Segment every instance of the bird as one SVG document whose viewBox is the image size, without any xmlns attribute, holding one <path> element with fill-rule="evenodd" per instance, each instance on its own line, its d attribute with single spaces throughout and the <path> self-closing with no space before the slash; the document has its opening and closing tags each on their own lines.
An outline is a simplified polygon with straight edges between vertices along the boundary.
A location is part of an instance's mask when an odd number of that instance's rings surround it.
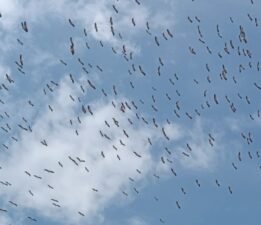
<svg viewBox="0 0 261 225">
<path fill-rule="evenodd" d="M 98 27 L 96 21 L 94 24 L 95 31 L 98 32 Z"/>
<path fill-rule="evenodd" d="M 171 172 L 172 172 L 174 176 L 178 176 L 177 175 L 173 168 L 171 168 Z"/>
<path fill-rule="evenodd" d="M 95 192 L 98 192 L 98 190 L 94 188 L 91 189 Z"/>
<path fill-rule="evenodd" d="M 199 182 L 198 179 L 196 179 L 196 183 L 198 187 L 202 187 L 201 186 Z"/>
<path fill-rule="evenodd" d="M 159 47 L 160 45 L 157 35 L 156 37 L 155 35 L 154 39 L 157 46 Z"/>
<path fill-rule="evenodd" d="M 9 201 L 9 203 L 16 207 L 18 206 L 18 204 L 12 201 Z"/>
<path fill-rule="evenodd" d="M 67 157 L 77 166 L 79 166 L 79 164 L 77 163 L 75 159 L 74 159 L 70 156 Z"/>
<path fill-rule="evenodd" d="M 22 29 L 26 32 L 28 32 L 27 22 L 26 21 L 22 21 L 24 22 L 21 22 Z"/>
<path fill-rule="evenodd" d="M 160 217 L 160 222 L 163 223 L 165 223 L 165 221 L 161 218 Z"/>
<path fill-rule="evenodd" d="M 217 186 L 220 187 L 220 184 L 218 180 L 216 179 L 215 181 Z"/>
<path fill-rule="evenodd" d="M 163 126 L 162 128 L 162 132 L 165 138 L 169 141 L 170 139 L 166 133 L 165 129 L 164 128 Z"/>
<path fill-rule="evenodd" d="M 32 221 L 35 222 L 37 222 L 37 219 L 33 218 L 29 216 L 27 218 Z"/>
<path fill-rule="evenodd" d="M 136 25 L 134 18 L 131 19 L 133 26 L 137 26 Z"/>
<path fill-rule="evenodd" d="M 53 171 L 48 169 L 44 169 L 45 172 L 50 173 L 56 173 Z"/>
<path fill-rule="evenodd" d="M 181 207 L 178 201 L 176 201 L 176 206 L 177 204 L 178 209 L 181 209 Z"/>
<path fill-rule="evenodd" d="M 120 13 L 119 12 L 115 5 L 112 5 L 113 8 L 116 13 Z"/>
<path fill-rule="evenodd" d="M 70 25 L 73 27 L 75 27 L 75 25 L 70 18 L 68 20 Z"/>
<path fill-rule="evenodd" d="M 85 216 L 82 212 L 78 211 L 78 214 L 82 216 Z"/>
<path fill-rule="evenodd" d="M 48 145 L 46 140 L 44 139 L 41 141 L 40 142 L 41 144 L 47 147 Z"/>
<path fill-rule="evenodd" d="M 172 38 L 173 38 L 173 34 L 171 33 L 169 29 L 167 29 L 167 34 Z"/>
<path fill-rule="evenodd" d="M 93 113 L 91 109 L 90 105 L 88 105 L 87 108 L 90 114 L 93 115 Z"/>
<path fill-rule="evenodd" d="M 231 187 L 229 185 L 228 188 L 231 195 L 233 193 Z"/>
<path fill-rule="evenodd" d="M 135 151 L 132 152 L 138 157 L 141 158 L 141 155 L 139 154 Z"/>
<path fill-rule="evenodd" d="M 7 73 L 6 75 L 6 79 L 7 79 L 9 83 L 14 83 L 14 81 Z"/>
</svg>

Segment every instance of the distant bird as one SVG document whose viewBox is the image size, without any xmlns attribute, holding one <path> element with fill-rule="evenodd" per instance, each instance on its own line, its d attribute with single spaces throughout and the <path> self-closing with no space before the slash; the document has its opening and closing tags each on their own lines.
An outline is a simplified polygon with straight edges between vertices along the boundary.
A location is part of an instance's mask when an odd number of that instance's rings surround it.
<svg viewBox="0 0 261 225">
<path fill-rule="evenodd" d="M 131 19 L 132 21 L 133 26 L 137 26 L 136 25 L 134 18 Z"/>
<path fill-rule="evenodd" d="M 79 164 L 77 163 L 75 159 L 74 159 L 70 156 L 67 157 L 77 166 L 79 166 Z"/>
<path fill-rule="evenodd" d="M 141 158 L 141 155 L 139 154 L 135 151 L 132 152 L 138 157 Z"/>
<path fill-rule="evenodd" d="M 48 173 L 54 173 L 54 171 L 48 169 L 44 169 L 44 171 L 46 171 Z"/>
<path fill-rule="evenodd" d="M 229 185 L 228 188 L 231 195 L 233 193 L 231 187 Z"/>
<path fill-rule="evenodd" d="M 14 81 L 7 73 L 6 75 L 6 79 L 7 79 L 9 83 L 14 83 Z"/>
<path fill-rule="evenodd" d="M 198 180 L 199 179 L 196 179 L 196 183 L 198 186 L 199 188 L 201 186 Z"/>
<path fill-rule="evenodd" d="M 178 209 L 181 209 L 181 207 L 178 201 L 176 201 L 176 206 L 177 204 Z"/>
<path fill-rule="evenodd" d="M 172 38 L 173 38 L 173 34 L 171 33 L 169 29 L 167 29 L 167 34 Z"/>
<path fill-rule="evenodd" d="M 24 22 L 21 22 L 22 29 L 26 32 L 28 32 L 27 22 L 26 21 L 22 21 Z"/>
<path fill-rule="evenodd" d="M 73 27 L 75 27 L 75 25 L 70 18 L 68 20 L 70 25 Z"/>
<path fill-rule="evenodd" d="M 18 204 L 13 202 L 14 201 L 9 201 L 9 203 L 16 207 L 18 206 Z"/>
<path fill-rule="evenodd" d="M 48 145 L 47 146 L 47 141 L 45 139 L 41 141 L 41 144 L 47 147 Z"/>
<path fill-rule="evenodd" d="M 115 5 L 112 5 L 113 8 L 116 13 L 120 13 L 119 12 Z"/>
<path fill-rule="evenodd" d="M 217 186 L 220 187 L 220 184 L 218 180 L 216 179 L 215 181 Z"/>
<path fill-rule="evenodd" d="M 29 216 L 27 218 L 32 221 L 35 222 L 37 222 L 37 219 L 33 218 Z"/>
<path fill-rule="evenodd" d="M 174 176 L 178 176 L 177 175 L 173 168 L 171 168 L 171 172 L 172 172 Z"/>
<path fill-rule="evenodd" d="M 160 44 L 157 36 L 155 36 L 154 39 L 157 46 L 160 46 Z"/>
<path fill-rule="evenodd" d="M 78 211 L 79 215 L 84 216 L 85 216 L 82 212 Z"/>
<path fill-rule="evenodd" d="M 160 218 L 160 222 L 162 223 L 166 223 L 165 222 L 164 220 Z"/>
</svg>

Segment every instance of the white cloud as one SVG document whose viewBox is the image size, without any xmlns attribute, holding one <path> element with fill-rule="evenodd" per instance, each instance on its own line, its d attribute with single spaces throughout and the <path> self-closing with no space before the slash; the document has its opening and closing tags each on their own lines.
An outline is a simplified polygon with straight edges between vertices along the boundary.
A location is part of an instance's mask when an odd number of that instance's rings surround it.
<svg viewBox="0 0 261 225">
<path fill-rule="evenodd" d="M 165 164 L 160 160 L 156 163 L 157 165 L 155 168 L 156 173 L 162 177 L 167 178 L 171 175 L 170 168 L 177 168 L 177 163 L 182 167 L 179 169 L 198 170 L 196 171 L 205 170 L 212 171 L 216 169 L 221 160 L 223 160 L 224 155 L 222 150 L 225 148 L 223 141 L 223 130 L 213 128 L 214 124 L 208 124 L 206 120 L 200 119 L 196 119 L 194 123 L 189 127 L 183 126 L 178 124 L 172 123 L 172 125 L 166 124 L 164 125 L 166 132 L 170 138 L 170 142 L 168 150 L 173 154 L 169 155 L 166 151 L 162 155 L 165 160 Z M 209 140 L 209 132 L 213 138 L 214 137 L 215 141 L 211 140 L 213 146 L 210 145 Z M 172 163 L 168 163 L 167 159 L 172 161 Z M 210 132 L 206 131 L 210 129 Z M 186 147 L 188 143 L 189 147 Z M 191 151 L 188 149 L 191 148 Z M 184 153 L 188 155 L 184 155 Z"/>
<path fill-rule="evenodd" d="M 75 109 L 77 105 L 68 98 L 69 92 L 77 96 L 77 91 L 73 90 L 70 83 L 65 80 L 52 103 L 54 111 L 44 110 L 32 127 L 33 132 L 22 134 L 19 143 L 10 146 L 10 157 L 1 162 L 2 170 L 2 179 L 11 182 L 12 186 L 0 192 L 0 196 L 18 203 L 22 207 L 34 209 L 41 214 L 59 219 L 64 219 L 69 223 L 79 223 L 85 220 L 76 212 L 80 211 L 86 214 L 86 218 L 91 218 L 98 215 L 113 199 L 122 196 L 121 190 L 129 190 L 129 176 L 138 182 L 146 176 L 150 170 L 153 162 L 151 157 L 150 148 L 147 138 L 152 138 L 157 135 L 154 131 L 138 126 L 133 127 L 129 125 L 126 116 L 134 120 L 134 113 L 128 111 L 124 114 L 119 110 L 114 109 L 110 103 L 98 102 L 91 104 L 95 116 L 81 115 L 81 124 L 77 124 L 76 115 L 80 112 Z M 73 119 L 79 133 L 79 137 L 69 124 L 69 119 Z M 99 129 L 111 137 L 111 142 L 99 136 Z M 52 198 L 57 199 L 62 207 L 59 209 L 52 206 Z M 113 124 L 112 117 L 116 118 L 119 122 L 120 128 Z M 40 142 L 43 138 L 47 141 L 48 147 L 43 146 Z M 69 156 L 76 160 L 80 165 L 75 165 L 68 157 Z M 143 157 L 139 158 L 133 154 L 134 149 Z M 110 122 L 111 128 L 106 128 L 104 120 Z M 54 170 L 55 174 L 48 174 L 44 169 Z M 77 161 L 77 157 L 87 162 L 81 163 Z M 127 131 L 129 138 L 124 135 L 123 128 Z M 42 180 L 36 179 L 33 175 L 41 176 Z M 58 160 L 64 165 L 62 169 L 58 164 Z M 33 192 L 34 196 L 28 194 L 29 189 Z M 142 174 L 138 174 L 136 169 L 142 170 Z M 99 189 L 96 194 L 91 188 Z M 26 175 L 24 171 L 28 171 L 32 176 Z M 48 184 L 54 187 L 54 190 L 48 188 Z M 105 153 L 105 159 L 101 155 L 101 151 Z M 113 149 L 112 145 L 116 146 L 118 150 Z M 120 140 L 126 145 L 122 147 Z M 116 159 L 118 154 L 122 160 Z M 85 171 L 86 165 L 90 172 Z M 121 99 L 115 100 L 118 104 Z"/>
<path fill-rule="evenodd" d="M 147 225 L 147 222 L 146 222 L 142 219 L 138 217 L 132 217 L 134 218 L 130 218 L 128 221 L 128 225 Z"/>
<path fill-rule="evenodd" d="M 87 219 L 97 218 L 102 221 L 102 211 L 114 201 L 121 202 L 122 190 L 129 193 L 131 199 L 133 185 L 129 181 L 129 177 L 133 177 L 138 188 L 143 188 L 143 182 L 152 171 L 166 171 L 167 166 L 163 166 L 162 162 L 154 162 L 148 138 L 152 140 L 153 144 L 165 139 L 160 129 L 150 129 L 137 123 L 132 127 L 127 120 L 127 116 L 135 122 L 135 113 L 129 110 L 124 114 L 118 109 L 114 109 L 109 101 L 100 101 L 90 103 L 95 116 L 86 115 L 81 112 L 81 103 L 71 101 L 68 94 L 72 94 L 76 99 L 81 93 L 73 88 L 67 78 L 61 82 L 54 99 L 50 103 L 54 111 L 50 112 L 48 108 L 41 108 L 32 126 L 33 133 L 21 133 L 19 142 L 9 145 L 9 157 L 0 160 L 2 168 L 1 179 L 9 181 L 12 186 L 0 191 L 0 197 L 5 200 L 11 200 L 18 203 L 21 207 L 32 209 L 42 215 L 68 223 L 75 224 L 85 223 Z M 21 31 L 20 24 L 21 20 L 28 20 L 29 32 L 29 38 L 31 38 L 31 28 L 44 22 L 44 19 L 53 16 L 69 26 L 68 18 L 72 19 L 78 28 L 86 27 L 89 34 L 95 39 L 104 41 L 119 47 L 123 44 L 127 44 L 129 50 L 138 51 L 138 47 L 133 40 L 142 32 L 145 32 L 146 21 L 150 21 L 153 29 L 164 29 L 174 24 L 171 14 L 154 13 L 145 5 L 138 6 L 133 3 L 118 2 L 117 6 L 121 15 L 115 15 L 112 8 L 112 4 L 105 0 L 93 2 L 89 1 L 55 1 L 51 0 L 45 1 L 0 1 L 3 17 L 0 21 L 0 34 L 6 41 Z M 200 121 L 198 119 L 192 131 L 178 124 L 159 124 L 174 144 L 173 152 L 180 153 L 177 158 L 185 168 L 194 169 L 194 168 L 209 169 L 216 163 L 216 154 L 214 149 L 210 147 Z M 51 54 L 42 50 L 37 45 L 33 53 L 39 57 L 32 57 L 31 64 L 36 67 L 42 65 L 48 67 L 53 65 L 56 58 Z M 109 20 L 111 15 L 114 19 L 116 31 L 128 32 L 128 38 L 123 40 L 111 35 Z M 180 154 L 186 150 L 174 141 L 187 139 L 192 149 L 189 159 Z M 131 225 L 146 225 L 145 221 L 135 217 L 127 221 Z M 59 200 L 61 208 L 53 207 L 51 198 Z M 110 141 L 98 134 L 100 130 L 108 135 L 111 139 Z M 129 99 L 119 98 L 113 100 L 118 104 Z M 1 44 L 3 49 L 13 48 L 13 45 Z M 40 142 L 43 138 L 47 141 L 48 147 L 43 146 Z M 94 31 L 94 21 L 98 24 L 99 33 Z M 119 121 L 120 129 L 113 122 L 113 117 Z M 79 166 L 75 165 L 68 157 L 69 156 L 76 160 Z M 44 169 L 54 170 L 54 174 L 46 173 Z M 136 28 L 131 23 L 131 17 L 135 18 Z M 8 70 L 7 66 L 0 67 L 0 72 Z M 104 120 L 109 121 L 111 128 L 106 127 Z M 136 151 L 143 157 L 139 158 L 132 151 Z M 78 211 L 85 213 L 85 217 L 79 216 Z M 129 138 L 124 135 L 123 128 L 127 131 Z M 31 178 L 25 174 L 25 170 L 31 173 Z M 77 121 L 77 117 L 80 113 L 81 124 Z M 41 181 L 32 175 L 42 176 Z M 85 162 L 77 161 L 77 157 L 85 160 Z M 33 192 L 34 196 L 28 194 L 29 189 Z M 58 161 L 63 164 L 63 168 L 59 167 Z M 35 100 L 39 98 L 38 94 L 34 94 Z M 21 106 L 20 114 L 26 108 Z M 101 155 L 101 151 L 104 151 L 105 159 Z M 141 174 L 137 173 L 136 169 L 142 170 Z M 71 118 L 74 125 L 68 124 Z M 28 47 L 30 51 L 36 46 L 32 46 Z M 80 136 L 78 137 L 75 132 L 76 128 Z M 89 173 L 85 170 L 85 166 L 89 169 Z M 55 188 L 49 189 L 48 184 Z M 41 76 L 37 72 L 37 79 Z M 94 187 L 98 192 L 92 191 Z M 126 145 L 121 145 L 120 140 Z M 4 32 L 10 32 L 7 36 Z M 9 108 L 14 106 L 10 103 Z M 5 219 L 2 224 L 9 220 Z M 119 161 L 117 155 L 122 159 Z M 117 147 L 116 151 L 113 146 Z"/>
<path fill-rule="evenodd" d="M 18 144 L 11 144 L 9 148 L 10 156 L 1 160 L 2 174 L 1 179 L 11 182 L 12 186 L 0 191 L 0 196 L 7 201 L 11 200 L 18 203 L 22 207 L 36 210 L 39 214 L 71 224 L 84 222 L 99 218 L 102 222 L 102 211 L 116 200 L 120 203 L 123 190 L 127 192 L 133 200 L 133 185 L 140 189 L 144 187 L 143 181 L 155 171 L 160 174 L 167 171 L 168 166 L 154 160 L 150 151 L 151 147 L 148 141 L 148 137 L 156 143 L 165 139 L 160 129 L 150 129 L 136 122 L 135 113 L 129 110 L 124 113 L 119 110 L 120 103 L 129 100 L 124 98 L 113 99 L 118 108 L 114 108 L 109 101 L 90 102 L 94 116 L 81 113 L 81 103 L 72 101 L 69 97 L 71 93 L 76 98 L 82 93 L 77 89 L 78 81 L 73 85 L 67 76 L 59 85 L 54 98 L 50 103 L 54 111 L 52 112 L 47 108 L 41 110 L 32 127 L 33 133 L 22 133 Z M 177 141 L 187 139 L 192 149 L 189 158 L 183 157 L 177 157 L 183 167 L 191 169 L 197 168 L 204 169 L 209 169 L 215 164 L 216 158 L 215 150 L 210 147 L 207 138 L 200 120 L 197 120 L 192 131 L 177 124 L 159 124 L 160 127 L 164 127 L 166 133 L 174 145 L 173 153 L 180 153 L 186 149 L 174 144 Z M 57 208 L 52 205 L 51 198 L 59 200 L 61 208 Z M 100 136 L 99 130 L 111 137 L 110 141 Z M 48 147 L 43 146 L 40 142 L 43 138 L 47 141 Z M 119 120 L 120 128 L 115 125 L 112 118 Z M 80 166 L 75 165 L 68 157 L 69 156 L 76 160 Z M 131 126 L 126 118 L 131 118 L 135 125 Z M 54 174 L 46 173 L 44 169 L 54 170 Z M 82 218 L 77 211 L 83 212 L 87 216 Z M 130 184 L 129 177 L 133 178 L 137 182 Z M 138 152 L 142 157 L 138 158 L 132 151 Z M 129 138 L 124 135 L 123 128 L 127 131 Z M 77 157 L 86 161 L 81 163 L 77 161 Z M 42 180 L 36 179 L 33 175 L 41 176 Z M 133 220 L 132 223 L 139 224 L 140 220 Z M 73 122 L 73 127 L 68 123 L 71 118 Z M 106 127 L 105 120 L 110 124 L 110 128 Z M 28 171 L 32 176 L 27 176 L 24 171 Z M 91 188 L 99 189 L 96 194 Z M 29 189 L 33 192 L 34 196 L 29 195 Z M 63 169 L 59 166 L 58 161 L 63 164 Z M 105 159 L 101 155 L 101 151 L 104 151 Z M 136 169 L 142 170 L 141 174 L 137 173 Z M 79 114 L 81 123 L 76 120 Z M 78 137 L 75 132 L 76 128 L 80 136 Z M 89 173 L 85 170 L 85 166 L 89 169 Z M 55 188 L 49 189 L 48 184 Z M 121 145 L 120 140 L 126 145 Z M 117 155 L 122 159 L 119 161 Z M 112 147 L 117 147 L 117 151 Z"/>
<path fill-rule="evenodd" d="M 54 18 L 69 26 L 68 19 L 71 18 L 76 25 L 76 28 L 81 29 L 86 28 L 87 32 L 95 39 L 110 43 L 115 47 L 121 48 L 123 44 L 131 51 L 138 53 L 140 48 L 135 44 L 134 37 L 142 32 L 145 34 L 146 22 L 149 21 L 151 28 L 160 29 L 165 29 L 173 26 L 175 19 L 174 21 L 172 10 L 166 13 L 166 9 L 154 9 L 145 4 L 138 5 L 133 1 L 120 1 L 115 3 L 106 0 L 96 1 L 92 1 L 80 0 L 76 1 L 60 0 L 56 1 L 52 0 L 26 1 L 9 0 L 11 1 L 0 0 L 2 17 L 0 21 L 0 32 L 4 35 L 2 39 L 6 39 L 3 31 L 8 31 L 14 35 L 22 32 L 20 22 L 26 20 L 29 28 L 28 37 L 35 26 L 46 24 L 46 18 Z M 112 35 L 110 25 L 110 17 L 112 17 L 114 22 L 115 36 Z M 115 4 L 119 12 L 117 15 L 111 6 Z M 94 26 L 95 21 L 98 27 L 98 32 L 95 31 Z M 120 39 L 118 35 L 119 31 L 123 36 L 123 40 Z M 135 19 L 136 26 L 134 27 L 132 23 L 132 18 Z M 7 48 L 6 44 L 1 46 L 3 49 Z M 171 3 L 165 2 L 166 8 Z M 124 36 L 124 33 L 128 33 L 128 37 Z"/>
<path fill-rule="evenodd" d="M 179 155 L 179 159 L 183 167 L 193 169 L 207 169 L 211 170 L 214 169 L 218 162 L 218 151 L 223 148 L 220 141 L 221 135 L 220 133 L 212 133 L 216 141 L 212 141 L 213 147 L 209 144 L 209 138 L 208 134 L 204 129 L 202 120 L 198 119 L 194 123 L 193 129 L 187 131 L 187 142 L 191 148 L 191 152 L 185 145 L 183 142 L 184 147 L 178 147 Z M 182 152 L 188 153 L 189 157 L 182 155 Z"/>
<path fill-rule="evenodd" d="M 0 224 L 3 225 L 10 225 L 11 223 L 11 221 L 9 217 L 2 215 L 1 214 L 0 220 Z"/>
</svg>

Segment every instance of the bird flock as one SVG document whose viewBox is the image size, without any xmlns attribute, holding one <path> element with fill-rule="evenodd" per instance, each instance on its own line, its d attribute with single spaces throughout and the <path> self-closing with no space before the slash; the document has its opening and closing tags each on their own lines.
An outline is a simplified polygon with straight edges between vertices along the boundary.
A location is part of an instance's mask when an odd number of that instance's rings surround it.
<svg viewBox="0 0 261 225">
<path fill-rule="evenodd" d="M 99 120 L 95 101 L 108 101 L 110 109 L 116 112 L 111 118 L 108 114 L 97 132 L 92 134 L 98 137 L 101 142 L 106 142 L 108 148 L 113 149 L 113 158 L 109 156 L 107 149 L 98 149 L 94 156 L 102 160 L 112 160 L 116 164 L 125 160 L 123 151 L 131 151 L 129 156 L 138 161 L 144 159 L 144 149 L 131 149 L 127 146 L 136 142 L 133 135 L 133 128 L 144 127 L 151 131 L 156 132 L 159 138 L 144 134 L 138 138 L 144 141 L 144 145 L 155 150 L 155 160 L 173 180 L 182 175 L 182 170 L 178 165 L 180 160 L 189 163 L 196 151 L 195 144 L 186 139 L 180 145 L 179 152 L 173 145 L 173 135 L 168 127 L 183 124 L 191 130 L 196 121 L 208 118 L 221 122 L 224 117 L 239 118 L 238 123 L 253 124 L 233 132 L 242 147 L 240 151 L 234 151 L 230 161 L 226 166 L 236 172 L 240 172 L 241 164 L 261 157 L 255 142 L 259 135 L 258 131 L 250 129 L 260 122 L 259 98 L 261 89 L 261 78 L 250 74 L 259 73 L 261 68 L 258 56 L 258 47 L 253 48 L 252 42 L 257 40 L 260 27 L 258 16 L 250 12 L 244 12 L 246 17 L 238 19 L 226 14 L 221 23 L 214 23 L 198 15 L 189 14 L 183 19 L 188 35 L 194 41 L 186 42 L 186 37 L 181 37 L 174 26 L 157 29 L 151 20 L 143 24 L 138 24 L 139 20 L 133 17 L 128 20 L 130 28 L 126 31 L 119 30 L 118 18 L 121 14 L 121 9 L 118 5 L 120 1 L 115 1 L 110 7 L 110 14 L 105 25 L 95 20 L 91 27 L 84 28 L 73 17 L 65 19 L 63 23 L 70 35 L 65 34 L 66 43 L 65 50 L 69 56 L 56 58 L 56 73 L 62 72 L 72 88 L 70 93 L 66 93 L 68 101 L 75 106 L 77 114 L 72 118 L 66 118 L 64 123 L 69 127 L 72 136 L 82 136 L 81 127 L 86 126 L 84 117 L 94 121 Z M 47 100 L 39 101 L 34 98 L 34 94 L 22 87 L 30 79 L 30 60 L 27 56 L 31 40 L 25 36 L 35 35 L 30 23 L 25 19 L 19 25 L 19 34 L 16 38 L 17 51 L 12 66 L 12 71 L 1 75 L 0 97 L 1 109 L 1 156 L 7 160 L 13 146 L 22 142 L 22 137 L 34 132 L 35 117 L 19 114 L 19 107 L 9 108 L 8 95 L 19 95 L 19 90 L 23 89 L 24 97 L 22 103 L 22 111 L 31 110 L 36 113 L 41 110 L 48 114 L 55 114 L 58 108 L 54 100 L 61 87 L 61 80 L 55 76 L 46 82 L 41 82 L 38 88 L 40 91 L 39 98 Z M 77 153 L 75 148 L 73 155 L 66 155 L 56 162 L 56 167 L 46 164 L 46 168 L 41 168 L 37 173 L 28 168 L 23 171 L 17 171 L 17 175 L 26 183 L 41 182 L 50 176 L 55 176 L 58 181 L 57 170 L 61 171 L 69 165 L 81 170 L 90 176 L 95 168 L 88 167 L 88 160 Z M 135 177 L 125 177 L 131 188 L 119 188 L 118 193 L 120 198 L 127 199 L 133 197 L 138 198 L 144 193 L 135 178 L 145 172 L 139 168 L 128 168 L 135 171 Z M 23 203 L 10 198 L 0 205 L 0 214 L 12 214 L 14 210 L 23 210 Z M 204 147 L 214 151 L 220 145 L 219 136 L 213 129 L 204 134 Z M 141 27 L 142 47 L 139 54 L 128 41 L 128 34 Z M 214 188 L 225 189 L 227 193 L 232 195 L 236 189 L 232 184 L 222 181 L 222 177 L 213 177 L 212 181 Z M 1 178 L 6 172 L 4 165 L 0 165 L 0 185 L 2 194 L 15 183 Z M 48 151 L 52 143 L 44 136 L 36 141 L 40 145 L 34 151 Z M 51 210 L 63 208 L 63 200 L 52 197 L 49 201 Z M 160 171 L 148 171 L 147 176 L 159 183 L 164 181 Z M 98 38 L 104 30 L 104 25 L 109 31 L 109 36 L 118 42 L 111 43 Z M 40 219 L 32 211 L 24 218 L 32 223 L 40 223 Z M 177 198 L 174 202 L 176 210 L 187 210 L 183 205 L 182 198 Z M 79 208 L 75 213 L 80 219 L 88 218 L 88 211 Z M 170 52 L 173 56 L 184 55 L 183 59 L 177 65 L 167 56 Z M 89 188 L 93 195 L 103 195 L 103 188 L 94 187 Z M 53 184 L 47 183 L 46 187 L 53 196 L 59 192 Z M 189 193 L 185 186 L 177 184 L 183 197 L 189 198 Z M 193 181 L 195 188 L 200 189 L 205 184 L 196 176 Z M 158 205 L 161 199 L 160 192 L 151 197 L 152 204 Z M 153 215 L 159 223 L 171 224 L 161 215 Z M 20 195 L 27 195 L 31 198 L 36 198 L 33 187 Z M 182 42 L 182 52 L 171 49 L 175 42 Z M 135 7 L 140 7 L 146 2 L 134 0 L 130 2 Z M 113 62 L 113 66 L 109 66 L 101 58 L 105 55 Z M 256 7 L 253 0 L 245 0 L 249 7 Z M 191 0 L 189 5 L 194 8 L 198 0 Z M 211 26 L 212 34 L 205 32 L 207 26 Z M 80 34 L 83 42 L 75 35 L 76 29 Z M 106 81 L 103 85 L 96 77 L 101 77 Z M 112 130 L 117 130 L 118 137 L 113 137 Z M 72 70 L 71 63 L 77 68 L 77 72 Z M 0 20 L 7 15 L 0 13 Z M 140 57 L 143 52 L 147 59 Z M 80 78 L 79 71 L 83 74 L 83 79 Z M 227 28 L 232 31 L 227 34 Z M 191 74 L 185 74 L 187 69 Z M 194 69 L 198 73 L 191 73 Z"/>
</svg>

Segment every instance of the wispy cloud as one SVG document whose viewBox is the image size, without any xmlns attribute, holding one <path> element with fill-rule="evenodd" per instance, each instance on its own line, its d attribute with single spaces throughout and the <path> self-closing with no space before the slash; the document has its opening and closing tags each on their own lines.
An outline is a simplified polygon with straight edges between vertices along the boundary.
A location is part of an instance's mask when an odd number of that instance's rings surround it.
<svg viewBox="0 0 261 225">
<path fill-rule="evenodd" d="M 149 224 L 142 219 L 138 217 L 132 217 L 134 218 L 130 218 L 128 221 L 128 225 L 146 225 Z"/>
<path fill-rule="evenodd" d="M 133 38 L 142 32 L 145 34 L 146 26 L 146 21 L 151 21 L 151 28 L 158 29 L 165 29 L 168 27 L 172 27 L 175 22 L 173 14 L 167 13 L 162 9 L 158 9 L 157 11 L 146 4 L 137 5 L 135 1 L 119 2 L 115 3 L 104 0 L 94 2 L 92 1 L 81 0 L 76 2 L 74 1 L 62 0 L 56 1 L 52 0 L 44 1 L 18 1 L 14 0 L 8 1 L 0 0 L 1 10 L 3 16 L 0 21 L 0 30 L 7 30 L 11 33 L 18 34 L 20 22 L 25 20 L 28 21 L 29 29 L 44 23 L 46 18 L 56 18 L 63 24 L 68 24 L 69 27 L 68 19 L 71 18 L 79 29 L 85 28 L 89 34 L 95 39 L 109 43 L 116 47 L 120 47 L 124 44 L 128 47 L 129 51 L 139 52 L 139 48 Z M 111 33 L 110 17 L 112 17 L 115 31 L 115 35 Z M 113 3 L 119 12 L 120 13 L 116 13 L 113 8 Z M 98 32 L 95 31 L 94 24 L 95 22 L 98 28 Z M 132 23 L 132 18 L 135 18 L 135 28 Z M 120 32 L 123 37 L 123 40 L 118 36 Z M 168 2 L 164 4 L 168 7 L 169 3 Z M 4 44 L 2 47 L 7 48 Z"/>
<path fill-rule="evenodd" d="M 183 143 L 184 147 L 178 147 L 180 157 L 180 161 L 184 168 L 200 169 L 214 169 L 218 162 L 218 152 L 221 148 L 220 138 L 220 134 L 214 133 L 212 135 L 215 140 L 211 140 L 206 131 L 204 130 L 203 123 L 200 119 L 197 119 L 192 130 L 187 130 L 188 134 L 186 141 L 189 146 L 188 148 L 185 143 Z M 182 154 L 184 152 L 189 155 L 188 157 Z M 209 143 L 212 142 L 213 146 Z"/>
<path fill-rule="evenodd" d="M 10 218 L 6 216 L 2 215 L 1 214 L 0 220 L 0 224 L 5 225 L 9 225 L 11 222 Z"/>
</svg>

